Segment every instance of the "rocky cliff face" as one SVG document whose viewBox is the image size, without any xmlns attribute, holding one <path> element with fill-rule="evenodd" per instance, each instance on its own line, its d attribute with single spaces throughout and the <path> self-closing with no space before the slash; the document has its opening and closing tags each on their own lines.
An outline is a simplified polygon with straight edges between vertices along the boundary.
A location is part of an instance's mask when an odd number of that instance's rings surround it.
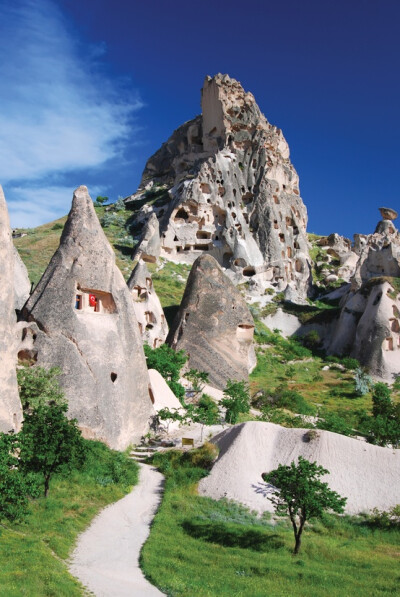
<svg viewBox="0 0 400 597">
<path fill-rule="evenodd" d="M 206 78 L 202 92 L 202 115 L 182 125 L 147 162 L 138 192 L 127 200 L 128 205 L 143 198 L 148 191 L 168 193 L 166 201 L 146 205 L 139 216 L 139 222 L 155 212 L 160 223 L 161 256 L 192 263 L 201 253 L 206 252 L 214 257 L 235 283 L 250 281 L 253 287 L 263 290 L 269 284 L 280 290 L 288 289 L 289 297 L 306 296 L 310 282 L 310 263 L 306 236 L 307 212 L 300 195 L 298 176 L 289 158 L 289 149 L 281 130 L 270 124 L 261 112 L 251 93 L 246 93 L 240 84 L 226 75 Z"/>
<path fill-rule="evenodd" d="M 14 306 L 14 251 L 7 207 L 3 191 L 0 185 L 0 319 L 0 431 L 5 432 L 12 430 L 18 431 L 22 421 L 22 410 L 18 392 L 18 388 L 16 376 L 17 345 L 16 326 L 16 316 Z"/>
<path fill-rule="evenodd" d="M 214 258 L 208 255 L 201 255 L 194 263 L 188 279 L 185 291 L 179 311 L 166 341 L 176 350 L 183 349 L 189 356 L 189 366 L 209 373 L 210 384 L 223 390 L 228 379 L 248 380 L 248 372 L 253 369 L 256 363 L 253 344 L 254 324 L 253 319 L 243 298 L 240 293 L 226 276 Z"/>
<path fill-rule="evenodd" d="M 142 436 L 153 410 L 149 392 L 149 380 L 140 336 L 131 295 L 121 273 L 115 264 L 115 255 L 102 230 L 86 187 L 81 186 L 74 193 L 72 205 L 58 248 L 39 283 L 23 309 L 23 319 L 28 323 L 24 331 L 25 340 L 31 342 L 30 351 L 35 351 L 38 364 L 44 366 L 59 366 L 62 372 L 60 379 L 69 405 L 69 415 L 77 419 L 84 435 L 104 441 L 113 448 L 122 449 Z"/>
<path fill-rule="evenodd" d="M 127 283 L 132 295 L 135 314 L 137 319 L 142 340 L 152 348 L 156 348 L 163 344 L 168 334 L 168 325 L 160 302 L 153 286 L 151 275 L 144 261 L 140 260 L 135 267 Z"/>
<path fill-rule="evenodd" d="M 14 299 L 15 303 L 14 305 L 16 310 L 20 311 L 29 297 L 31 285 L 27 269 L 20 256 L 17 249 L 14 246 Z"/>
<path fill-rule="evenodd" d="M 335 327 L 328 348 L 329 352 L 338 354 L 349 353 L 356 358 L 374 375 L 389 382 L 393 382 L 396 376 L 400 374 L 400 299 L 398 281 L 400 274 L 400 235 L 392 221 L 398 214 L 389 208 L 380 208 L 383 219 L 378 224 L 374 233 L 369 235 L 355 235 L 355 243 L 352 251 L 357 257 L 350 288 L 341 301 L 342 308 L 339 320 Z"/>
</svg>

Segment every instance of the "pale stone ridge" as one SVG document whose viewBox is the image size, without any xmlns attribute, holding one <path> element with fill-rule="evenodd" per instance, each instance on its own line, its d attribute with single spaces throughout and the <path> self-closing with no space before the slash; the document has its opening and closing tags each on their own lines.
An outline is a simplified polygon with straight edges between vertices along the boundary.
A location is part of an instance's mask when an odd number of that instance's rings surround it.
<svg viewBox="0 0 400 597">
<path fill-rule="evenodd" d="M 15 310 L 20 311 L 29 297 L 30 293 L 31 285 L 27 269 L 18 252 L 18 251 L 14 245 L 14 304 Z"/>
<path fill-rule="evenodd" d="M 168 326 L 163 309 L 154 288 L 152 278 L 144 260 L 139 260 L 132 272 L 127 284 L 131 292 L 135 314 L 138 322 L 139 329 L 143 342 L 148 344 L 152 348 L 156 348 L 165 342 L 168 332 Z"/>
<path fill-rule="evenodd" d="M 131 443 L 139 440 L 147 428 L 149 417 L 154 413 L 149 394 L 149 378 L 131 295 L 121 273 L 115 263 L 115 255 L 101 227 L 86 187 L 80 186 L 74 193 L 71 209 L 60 240 L 60 244 L 40 281 L 23 309 L 23 318 L 28 322 L 35 322 L 36 336 L 34 343 L 38 365 L 60 367 L 62 373 L 60 379 L 69 407 L 69 416 L 77 419 L 85 436 L 98 439 L 117 449 L 124 449 Z"/>
<path fill-rule="evenodd" d="M 144 198 L 149 189 L 162 188 L 168 190 L 169 198 L 167 205 L 147 205 L 142 208 L 138 221 L 155 213 L 160 221 L 161 257 L 193 263 L 200 253 L 208 252 L 222 265 L 236 284 L 248 280 L 256 291 L 261 292 L 270 284 L 281 291 L 287 289 L 291 297 L 303 297 L 307 294 L 311 281 L 310 261 L 306 234 L 307 212 L 299 191 L 299 178 L 289 158 L 289 148 L 281 130 L 269 123 L 259 109 L 252 94 L 245 92 L 240 83 L 226 75 L 219 74 L 212 78 L 206 77 L 202 91 L 202 115 L 182 125 L 147 162 L 138 192 L 127 199 L 128 205 Z"/>
<path fill-rule="evenodd" d="M 19 397 L 16 374 L 17 354 L 16 315 L 14 307 L 14 269 L 15 265 L 14 252 L 7 206 L 2 187 L 0 186 L 0 313 L 0 426 L 0 432 L 18 431 L 22 421 L 22 409 Z"/>
<path fill-rule="evenodd" d="M 167 337 L 167 342 L 176 350 L 183 350 L 189 355 L 189 367 L 209 373 L 210 384 L 219 389 L 224 389 L 228 379 L 247 380 L 249 371 L 253 369 L 256 363 L 253 342 L 254 322 L 250 312 L 241 294 L 225 275 L 215 259 L 209 255 L 201 255 L 193 264 L 179 311 Z"/>
</svg>

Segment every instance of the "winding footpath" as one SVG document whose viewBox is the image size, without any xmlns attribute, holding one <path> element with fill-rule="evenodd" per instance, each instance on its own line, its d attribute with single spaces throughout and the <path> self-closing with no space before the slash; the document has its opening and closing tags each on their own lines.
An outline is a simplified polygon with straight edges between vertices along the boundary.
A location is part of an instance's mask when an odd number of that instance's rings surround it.
<svg viewBox="0 0 400 597">
<path fill-rule="evenodd" d="M 165 595 L 146 580 L 139 566 L 140 551 L 150 532 L 150 524 L 161 501 L 163 475 L 151 466 L 140 464 L 139 484 L 129 494 L 117 502 L 105 508 L 94 520 L 87 530 L 80 535 L 76 548 L 73 552 L 69 568 L 71 573 L 97 597 L 157 597 Z"/>
</svg>

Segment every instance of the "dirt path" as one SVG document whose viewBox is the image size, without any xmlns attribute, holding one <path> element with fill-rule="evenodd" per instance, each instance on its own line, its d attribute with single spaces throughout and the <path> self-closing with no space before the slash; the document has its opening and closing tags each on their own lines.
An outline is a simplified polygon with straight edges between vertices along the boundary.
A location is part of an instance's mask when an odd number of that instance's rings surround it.
<svg viewBox="0 0 400 597">
<path fill-rule="evenodd" d="M 82 582 L 97 597 L 154 597 L 165 595 L 146 580 L 139 566 L 139 556 L 141 548 L 150 533 L 149 526 L 161 500 L 163 476 L 151 466 L 141 464 L 139 483 L 132 492 L 119 501 L 103 510 L 95 519 L 90 526 L 79 538 L 71 559 L 70 572 Z"/>
</svg>

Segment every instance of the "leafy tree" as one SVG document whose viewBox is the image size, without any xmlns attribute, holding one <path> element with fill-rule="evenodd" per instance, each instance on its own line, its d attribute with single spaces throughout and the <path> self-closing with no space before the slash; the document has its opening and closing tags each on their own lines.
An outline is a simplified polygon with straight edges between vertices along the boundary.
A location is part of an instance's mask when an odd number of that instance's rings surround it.
<svg viewBox="0 0 400 597">
<path fill-rule="evenodd" d="M 183 414 L 179 411 L 181 410 L 175 408 L 171 410 L 167 407 L 166 407 L 158 411 L 157 415 L 159 420 L 162 420 L 166 422 L 167 428 L 166 430 L 168 435 L 168 432 L 170 423 L 176 421 L 183 422 L 185 418 Z"/>
<path fill-rule="evenodd" d="M 374 385 L 372 396 L 373 407 L 372 410 L 374 417 L 382 416 L 387 417 L 392 414 L 392 408 L 391 393 L 389 387 L 385 383 L 379 382 Z"/>
<path fill-rule="evenodd" d="M 276 513 L 281 516 L 289 516 L 293 528 L 295 540 L 294 555 L 300 551 L 302 533 L 307 519 L 321 517 L 326 510 L 342 513 L 347 499 L 330 489 L 327 483 L 320 481 L 321 476 L 330 472 L 313 462 L 308 461 L 300 456 L 296 465 L 294 461 L 288 466 L 280 464 L 276 470 L 262 474 L 263 480 L 273 485 L 272 494 L 269 498 L 275 506 Z"/>
<path fill-rule="evenodd" d="M 97 207 L 102 206 L 110 199 L 106 196 L 97 196 L 95 201 L 94 204 Z"/>
<path fill-rule="evenodd" d="M 144 351 L 146 356 L 148 368 L 157 370 L 164 378 L 173 392 L 182 402 L 185 394 L 185 389 L 179 382 L 180 374 L 180 370 L 187 361 L 187 357 L 183 350 L 175 351 L 166 344 L 164 344 L 154 350 L 146 344 L 144 346 Z"/>
<path fill-rule="evenodd" d="M 238 381 L 228 380 L 224 392 L 224 397 L 221 401 L 221 405 L 226 408 L 225 420 L 229 423 L 236 424 L 240 413 L 248 413 L 250 409 L 250 400 L 248 383 L 247 385 L 244 381 Z"/>
<path fill-rule="evenodd" d="M 56 368 L 45 369 L 36 365 L 35 367 L 25 367 L 17 370 L 17 375 L 20 398 L 24 411 L 50 402 L 60 403 L 64 401 L 64 397 L 62 391 L 59 386 L 58 377 L 61 373 L 60 369 Z"/>
<path fill-rule="evenodd" d="M 202 443 L 204 426 L 208 426 L 218 424 L 220 419 L 218 406 L 211 397 L 206 394 L 204 394 L 196 405 L 190 405 L 187 409 L 187 417 L 193 422 L 201 424 L 201 441 Z"/>
<path fill-rule="evenodd" d="M 208 382 L 209 378 L 209 373 L 195 369 L 191 369 L 183 376 L 192 384 L 191 389 L 194 394 L 194 398 L 197 399 L 204 389 L 204 385 Z"/>
<path fill-rule="evenodd" d="M 372 378 L 359 366 L 355 371 L 354 377 L 355 383 L 355 390 L 357 395 L 360 396 L 366 395 L 369 392 L 373 382 Z"/>
<path fill-rule="evenodd" d="M 16 520 L 22 518 L 26 511 L 28 503 L 28 485 L 24 477 L 18 469 L 18 459 L 16 456 L 18 445 L 18 435 L 11 434 L 0 433 L 0 519 Z"/>
<path fill-rule="evenodd" d="M 373 416 L 364 421 L 368 435 L 368 442 L 382 446 L 389 444 L 396 448 L 400 445 L 400 404 L 394 404 L 391 399 L 391 392 L 389 388 L 386 384 L 380 382 L 375 384 L 372 397 L 373 405 L 372 411 Z"/>
<path fill-rule="evenodd" d="M 82 464 L 85 458 L 85 444 L 77 425 L 77 420 L 68 420 L 66 413 L 68 409 L 67 404 L 63 403 L 50 402 L 49 404 L 42 404 L 25 413 L 23 427 L 19 435 L 20 459 L 20 467 L 22 471 L 27 473 L 31 472 L 43 475 L 44 485 L 44 496 L 47 497 L 51 477 L 56 473 L 61 472 L 65 473 Z"/>
</svg>

